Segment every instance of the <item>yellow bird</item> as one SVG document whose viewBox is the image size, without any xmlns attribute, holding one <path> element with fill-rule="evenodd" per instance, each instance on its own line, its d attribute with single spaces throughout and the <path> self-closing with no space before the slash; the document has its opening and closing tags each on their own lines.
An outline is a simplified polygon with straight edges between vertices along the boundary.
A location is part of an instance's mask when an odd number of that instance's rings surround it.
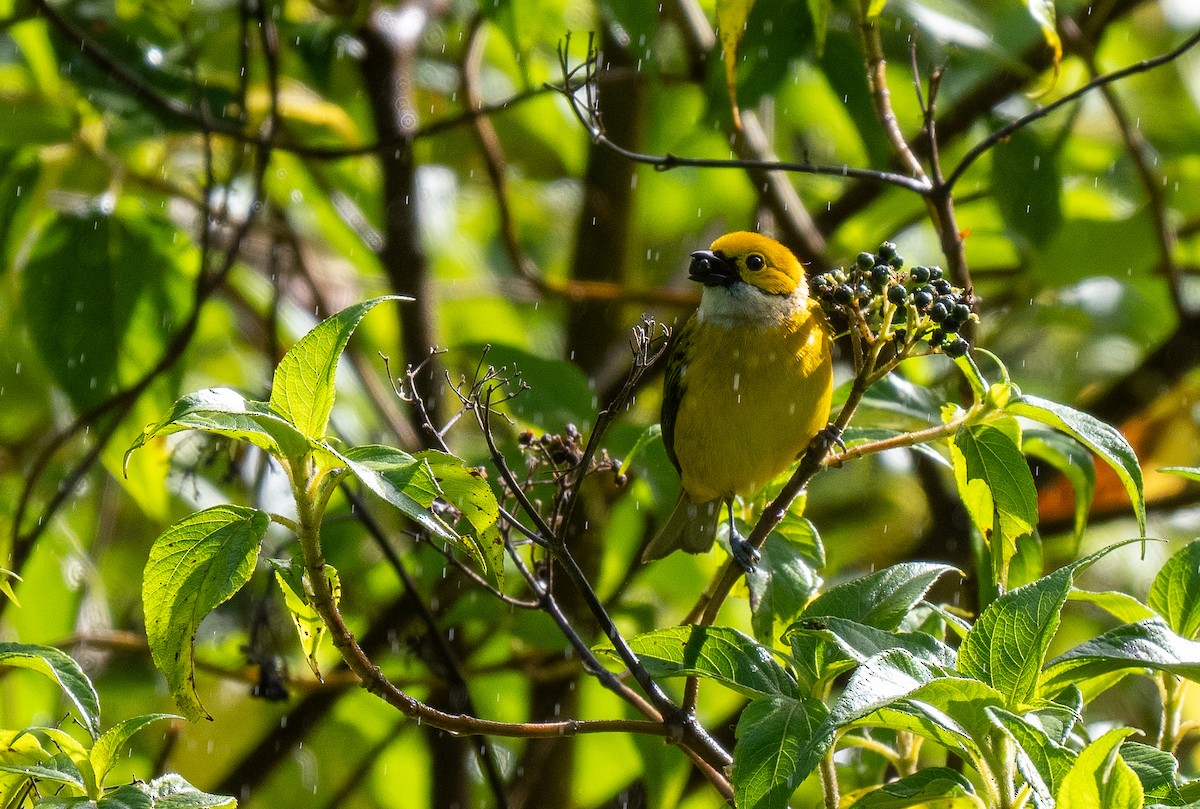
<svg viewBox="0 0 1200 809">
<path fill-rule="evenodd" d="M 783 245 L 758 233 L 736 232 L 719 237 L 708 249 L 692 253 L 689 278 L 704 284 L 699 308 L 678 331 L 667 364 L 661 420 L 666 452 L 680 473 L 683 491 L 669 520 L 644 550 L 642 561 L 662 558 L 678 548 L 693 554 L 707 551 L 713 544 L 722 504 L 729 506 L 732 527 L 732 498 L 752 495 L 790 466 L 828 421 L 832 391 L 831 339 L 826 321 L 815 300 L 809 298 L 807 280 L 799 260 Z M 754 561 L 735 540 L 732 544 L 745 565 Z"/>
</svg>

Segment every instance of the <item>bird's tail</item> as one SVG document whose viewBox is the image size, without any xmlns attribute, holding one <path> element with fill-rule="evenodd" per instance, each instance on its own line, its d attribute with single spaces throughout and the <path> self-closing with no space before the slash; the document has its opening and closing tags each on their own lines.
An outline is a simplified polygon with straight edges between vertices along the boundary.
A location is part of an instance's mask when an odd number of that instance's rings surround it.
<svg viewBox="0 0 1200 809">
<path fill-rule="evenodd" d="M 678 548 L 692 554 L 707 552 L 713 545 L 721 511 L 721 501 L 717 500 L 701 503 L 692 503 L 682 492 L 669 518 L 647 546 L 641 557 L 643 563 L 665 557 Z"/>
</svg>

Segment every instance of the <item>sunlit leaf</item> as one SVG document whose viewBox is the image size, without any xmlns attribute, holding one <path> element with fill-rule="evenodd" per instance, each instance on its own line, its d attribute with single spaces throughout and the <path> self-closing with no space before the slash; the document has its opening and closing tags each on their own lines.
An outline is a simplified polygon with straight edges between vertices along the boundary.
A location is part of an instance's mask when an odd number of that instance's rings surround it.
<svg viewBox="0 0 1200 809">
<path fill-rule="evenodd" d="M 1072 750 L 1056 742 L 1041 728 L 1022 717 L 1000 708 L 988 708 L 988 714 L 996 724 L 1016 745 L 1016 760 L 1018 770 L 1032 789 L 1034 806 L 1050 809 L 1054 806 L 1054 795 L 1073 765 L 1076 755 Z"/>
<path fill-rule="evenodd" d="M 126 755 L 125 745 L 138 732 L 149 725 L 159 721 L 181 718 L 173 714 L 155 713 L 131 718 L 121 722 L 104 733 L 93 746 L 89 754 L 89 758 L 98 784 L 103 785 L 104 780 L 121 755 Z"/>
<path fill-rule="evenodd" d="M 219 807 L 234 807 L 238 803 L 234 798 L 206 793 L 193 786 L 179 774 L 169 773 L 147 782 L 134 785 L 152 798 L 154 809 L 215 809 Z"/>
<path fill-rule="evenodd" d="M 335 396 L 335 382 L 338 363 L 351 335 L 367 312 L 384 301 L 409 299 L 399 296 L 391 295 L 374 298 L 349 307 L 323 321 L 293 345 L 276 367 L 269 402 L 272 409 L 290 423 L 306 438 L 315 441 L 324 437 Z"/>
<path fill-rule="evenodd" d="M 712 679 L 748 697 L 794 694 L 794 682 L 768 649 L 737 630 L 724 627 L 683 626 L 663 628 L 629 638 L 629 644 L 647 670 L 654 677 L 698 676 Z M 616 659 L 615 650 L 602 646 L 596 651 Z"/>
<path fill-rule="evenodd" d="M 270 523 L 266 512 L 239 506 L 220 505 L 194 513 L 174 524 L 155 540 L 143 576 L 142 598 L 146 617 L 147 638 L 155 664 L 165 675 L 171 692 L 183 713 L 191 720 L 209 717 L 198 699 L 194 677 L 194 641 L 199 622 L 217 606 L 232 597 L 249 579 L 258 557 L 259 545 Z"/>
<path fill-rule="evenodd" d="M 1123 622 L 1132 623 L 1155 616 L 1155 611 L 1129 594 L 1117 591 L 1093 592 L 1072 588 L 1068 600 L 1094 604 Z"/>
<path fill-rule="evenodd" d="M 806 0 L 809 12 L 814 28 L 814 36 L 817 57 L 820 57 L 824 52 L 829 19 L 832 8 L 832 0 Z"/>
<path fill-rule="evenodd" d="M 490 485 L 479 469 L 468 467 L 456 456 L 432 450 L 416 453 L 415 458 L 425 463 L 436 480 L 441 500 L 461 514 L 460 520 L 466 522 L 466 527 L 458 531 L 460 544 L 473 544 L 477 552 L 471 555 L 484 559 L 484 568 L 498 583 L 502 583 L 506 550 L 499 528 L 500 506 Z"/>
<path fill-rule="evenodd" d="M 1180 476 L 1193 481 L 1200 482 L 1200 467 L 1164 467 L 1158 471 Z"/>
<path fill-rule="evenodd" d="M 75 660 L 61 650 L 51 647 L 7 642 L 0 644 L 0 666 L 8 666 L 32 670 L 44 675 L 59 685 L 77 710 L 82 724 L 94 739 L 100 736 L 99 712 L 100 712 L 99 698 L 92 683 Z"/>
<path fill-rule="evenodd" d="M 717 0 L 717 26 L 720 39 L 725 70 L 725 78 L 735 127 L 740 130 L 741 124 L 740 112 L 737 97 L 737 77 L 738 49 L 745 32 L 747 20 L 754 5 L 754 0 Z"/>
<path fill-rule="evenodd" d="M 792 794 L 803 779 L 812 772 L 833 741 L 835 729 L 828 724 L 826 706 L 817 700 L 777 695 L 752 700 L 743 711 L 737 725 L 732 776 L 736 805 L 748 809 L 785 809 Z"/>
<path fill-rule="evenodd" d="M 126 457 L 155 437 L 185 430 L 199 430 L 250 443 L 264 450 L 283 463 L 299 458 L 311 451 L 323 458 L 326 464 L 337 463 L 336 456 L 321 446 L 310 441 L 293 426 L 271 410 L 267 404 L 247 399 L 235 391 L 225 388 L 215 388 L 191 393 L 180 398 L 169 413 L 159 423 L 147 426 L 127 452 Z"/>
<path fill-rule="evenodd" d="M 277 581 L 283 594 L 285 603 L 299 636 L 301 647 L 310 668 L 318 680 L 323 680 L 318 663 L 317 656 L 327 628 L 316 609 L 310 603 L 305 580 L 307 573 L 301 559 L 296 559 L 288 563 L 271 561 Z M 335 606 L 339 603 L 341 591 L 340 580 L 336 569 L 326 564 L 325 573 Z"/>
<path fill-rule="evenodd" d="M 486 566 L 485 559 L 473 543 L 464 542 L 444 520 L 430 511 L 430 507 L 441 491 L 426 461 L 417 459 L 401 450 L 380 445 L 365 445 L 352 448 L 339 456 L 361 482 L 374 493 L 436 536 L 456 542 L 482 567 Z"/>
<path fill-rule="evenodd" d="M 1200 540 L 1195 540 L 1172 555 L 1160 569 L 1153 582 L 1147 599 L 1149 607 L 1159 614 L 1174 631 L 1185 638 L 1196 638 L 1200 631 Z"/>
<path fill-rule="evenodd" d="M 1091 809 L 1098 807 L 1109 809 L 1142 809 L 1144 798 L 1140 782 L 1134 772 L 1120 756 L 1119 749 L 1123 739 L 1137 731 L 1131 728 L 1118 728 L 1109 731 L 1086 747 L 1079 754 L 1071 770 L 1064 778 L 1057 795 L 1056 806 L 1060 809 Z"/>
<path fill-rule="evenodd" d="M 1137 776 L 1147 797 L 1172 805 L 1178 805 L 1184 803 L 1177 785 L 1179 763 L 1171 753 L 1145 744 L 1133 741 L 1124 741 L 1119 750 L 1121 757 Z"/>
<path fill-rule="evenodd" d="M 1134 623 L 1119 626 L 1069 650 L 1048 663 L 1042 676 L 1041 687 L 1045 695 L 1052 695 L 1064 686 L 1126 670 L 1153 669 L 1200 682 L 1200 642 L 1179 636 L 1160 618 L 1155 617 Z"/>
<path fill-rule="evenodd" d="M 1145 507 L 1142 471 L 1135 452 L 1126 439 L 1114 428 L 1090 415 L 1058 403 L 1030 395 L 1022 395 L 1009 403 L 1006 408 L 1008 412 L 1043 423 L 1062 431 L 1084 444 L 1108 464 L 1120 478 L 1131 500 L 1141 535 L 1145 537 Z"/>
<path fill-rule="evenodd" d="M 1053 52 L 1053 76 L 1056 81 L 1059 74 L 1062 58 L 1062 42 L 1057 30 L 1055 0 L 1023 0 L 1026 6 L 1030 16 L 1039 27 L 1046 42 Z"/>
<path fill-rule="evenodd" d="M 786 641 L 796 634 L 808 634 L 815 635 L 835 645 L 852 661 L 862 662 L 885 651 L 902 649 L 925 664 L 950 669 L 955 663 L 955 654 L 952 649 L 932 636 L 922 632 L 889 632 L 843 618 L 831 617 L 803 619 L 791 625 L 783 637 Z"/>
<path fill-rule="evenodd" d="M 1031 473 L 1017 443 L 1009 433 L 991 424 L 976 424 L 962 427 L 957 432 L 952 443 L 955 476 L 962 499 L 975 524 L 991 546 L 992 554 L 1002 554 L 1005 570 L 1017 549 L 1017 541 L 1032 532 L 1037 522 L 1037 495 Z M 1000 543 L 994 541 L 999 534 Z"/>
<path fill-rule="evenodd" d="M 9 599 L 15 605 L 19 607 L 20 603 L 11 585 L 11 581 L 22 581 L 21 577 L 14 572 L 0 567 L 0 593 Z"/>
</svg>

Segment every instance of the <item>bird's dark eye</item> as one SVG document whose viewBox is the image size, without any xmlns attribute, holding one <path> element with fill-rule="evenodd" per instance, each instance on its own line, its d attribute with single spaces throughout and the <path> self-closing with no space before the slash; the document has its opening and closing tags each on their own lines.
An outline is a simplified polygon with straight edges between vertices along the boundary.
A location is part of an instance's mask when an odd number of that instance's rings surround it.
<svg viewBox="0 0 1200 809">
<path fill-rule="evenodd" d="M 753 271 L 761 270 L 765 265 L 765 259 L 760 255 L 756 254 L 752 254 L 746 258 L 745 264 L 748 270 Z"/>
</svg>

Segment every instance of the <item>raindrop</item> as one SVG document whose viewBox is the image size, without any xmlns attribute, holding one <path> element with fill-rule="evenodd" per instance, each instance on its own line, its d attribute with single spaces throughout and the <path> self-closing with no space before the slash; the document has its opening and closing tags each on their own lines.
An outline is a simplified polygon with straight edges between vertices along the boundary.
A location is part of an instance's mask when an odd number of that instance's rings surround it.
<svg viewBox="0 0 1200 809">
<path fill-rule="evenodd" d="M 145 58 L 146 63 L 153 67 L 161 67 L 164 61 L 164 54 L 161 48 L 153 46 L 146 51 Z"/>
</svg>

